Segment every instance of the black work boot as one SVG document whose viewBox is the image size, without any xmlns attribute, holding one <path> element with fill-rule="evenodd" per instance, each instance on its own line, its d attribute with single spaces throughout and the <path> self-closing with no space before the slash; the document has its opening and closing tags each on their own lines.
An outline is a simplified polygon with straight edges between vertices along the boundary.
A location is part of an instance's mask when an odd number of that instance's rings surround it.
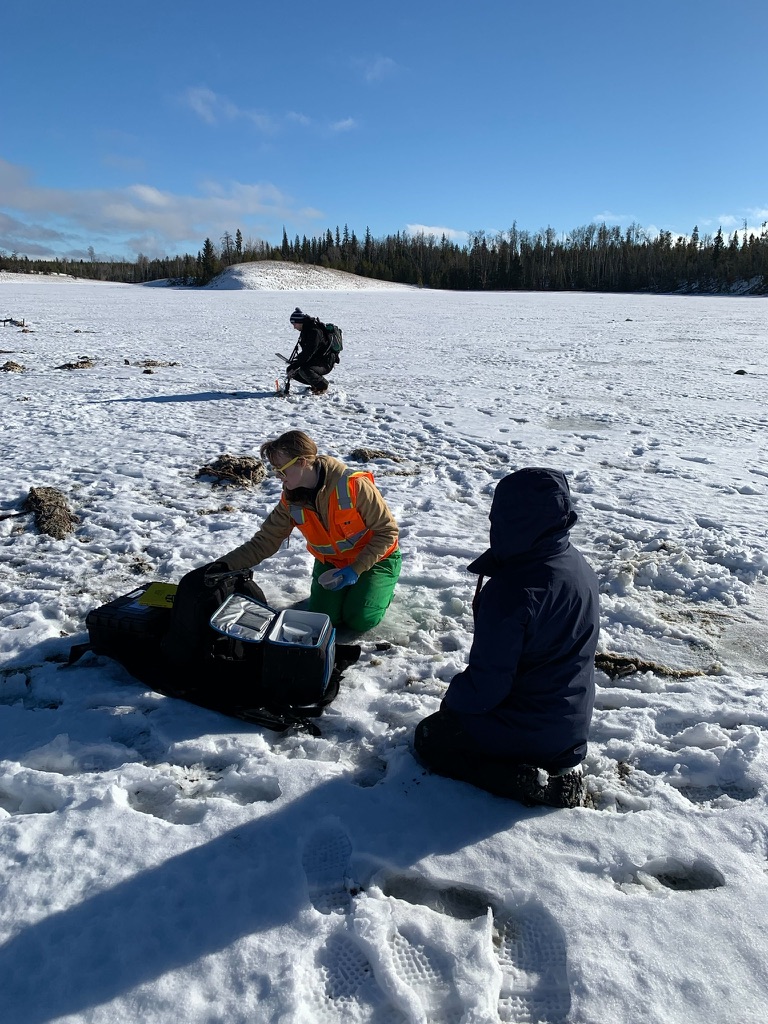
<svg viewBox="0 0 768 1024">
<path fill-rule="evenodd" d="M 543 805 L 559 808 L 571 808 L 585 805 L 586 787 L 580 766 L 564 769 L 557 772 L 549 772 L 544 769 L 528 765 L 520 765 L 517 770 L 515 781 L 518 791 L 515 797 L 528 806 Z"/>
<path fill-rule="evenodd" d="M 584 805 L 586 794 L 586 786 L 580 765 L 550 775 L 542 797 L 541 802 L 553 807 L 572 808 Z"/>
</svg>

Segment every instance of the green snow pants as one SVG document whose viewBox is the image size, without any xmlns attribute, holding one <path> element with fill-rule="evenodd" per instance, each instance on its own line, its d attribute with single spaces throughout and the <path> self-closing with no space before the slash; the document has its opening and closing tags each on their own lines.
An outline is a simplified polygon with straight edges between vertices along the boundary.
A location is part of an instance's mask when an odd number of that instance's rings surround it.
<svg viewBox="0 0 768 1024">
<path fill-rule="evenodd" d="M 399 547 L 394 553 L 378 562 L 370 569 L 363 573 L 355 584 L 336 591 L 326 590 L 316 581 L 322 573 L 335 567 L 316 560 L 313 570 L 309 606 L 309 611 L 327 614 L 335 627 L 345 627 L 356 632 L 364 632 L 379 624 L 391 602 L 396 584 L 401 570 L 402 557 Z"/>
</svg>

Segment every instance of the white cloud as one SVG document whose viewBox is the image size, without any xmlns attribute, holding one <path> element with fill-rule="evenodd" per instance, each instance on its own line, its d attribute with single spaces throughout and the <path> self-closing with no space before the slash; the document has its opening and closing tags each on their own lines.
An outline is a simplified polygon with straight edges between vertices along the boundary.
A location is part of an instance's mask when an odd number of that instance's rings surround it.
<svg viewBox="0 0 768 1024">
<path fill-rule="evenodd" d="M 267 133 L 277 130 L 273 119 L 269 116 L 253 111 L 242 111 L 241 116 L 248 121 L 261 131 Z"/>
<path fill-rule="evenodd" d="M 441 239 L 443 235 L 450 240 L 459 243 L 463 243 L 468 241 L 469 235 L 467 231 L 446 227 L 430 226 L 419 224 L 407 224 L 406 229 L 409 234 L 414 235 L 434 236 L 437 240 Z"/>
<path fill-rule="evenodd" d="M 717 223 L 732 234 L 736 230 L 741 238 L 746 228 L 747 236 L 752 234 L 758 237 L 768 225 L 768 208 L 762 207 L 748 207 L 739 215 L 722 215 L 717 219 Z"/>
<path fill-rule="evenodd" d="M 360 57 L 352 59 L 351 65 L 361 76 L 365 81 L 371 83 L 381 81 L 397 74 L 400 70 L 399 66 L 393 59 L 383 56 L 378 56 L 374 58 Z"/>
<path fill-rule="evenodd" d="M 284 129 L 291 125 L 299 125 L 306 128 L 320 125 L 305 114 L 293 111 L 278 115 L 241 107 L 226 97 L 202 86 L 188 88 L 181 96 L 181 102 L 208 125 L 214 126 L 224 123 L 238 121 L 246 121 L 265 134 L 272 134 Z M 358 126 L 353 118 L 347 117 L 330 123 L 330 129 L 335 132 L 348 131 Z"/>
<path fill-rule="evenodd" d="M 299 218 L 303 220 L 310 219 L 314 220 L 319 219 L 325 216 L 324 212 L 313 207 L 304 207 L 297 211 Z"/>
<path fill-rule="evenodd" d="M 15 252 L 32 257 L 44 257 L 50 255 L 53 251 L 51 246 L 66 241 L 65 236 L 58 231 L 47 226 L 34 222 L 25 222 L 0 211 L 0 249 L 9 253 Z"/>
<path fill-rule="evenodd" d="M 172 199 L 168 193 L 163 193 L 154 187 L 143 185 L 135 185 L 129 187 L 128 191 L 134 195 L 136 200 L 148 206 L 159 208 L 167 208 Z"/>
<path fill-rule="evenodd" d="M 768 220 L 768 209 L 757 207 L 748 207 L 738 214 L 723 214 L 713 217 L 700 218 L 697 223 L 701 234 L 715 235 L 719 227 L 725 236 L 732 236 L 736 231 L 741 239 L 745 231 L 747 236 L 751 234 L 758 238 L 763 231 Z"/>
<path fill-rule="evenodd" d="M 637 218 L 632 215 L 624 214 L 615 214 L 609 210 L 592 217 L 592 223 L 601 223 L 619 225 L 628 225 L 635 222 Z"/>
<path fill-rule="evenodd" d="M 349 131 L 357 127 L 356 121 L 350 117 L 331 124 L 331 130 L 335 132 L 342 132 Z"/>
<path fill-rule="evenodd" d="M 210 124 L 215 124 L 217 120 L 217 110 L 218 104 L 216 94 L 207 88 L 197 87 L 191 87 L 185 91 L 182 98 L 193 112 L 197 114 L 201 119 Z"/>
<path fill-rule="evenodd" d="M 362 61 L 358 62 L 363 68 L 365 80 L 369 82 L 379 81 L 395 74 L 399 69 L 397 63 L 389 57 L 377 57 L 371 62 Z"/>
<path fill-rule="evenodd" d="M 239 226 L 245 234 L 260 236 L 274 233 L 276 225 L 310 215 L 317 216 L 316 211 L 299 211 L 291 198 L 271 183 L 202 182 L 198 194 L 186 195 L 161 190 L 142 183 L 115 189 L 68 190 L 37 187 L 27 169 L 0 159 L 0 194 L 3 200 L 0 215 L 0 248 L 33 256 L 70 255 L 92 244 L 101 249 L 160 256 L 186 251 L 196 252 L 206 235 L 216 240 L 226 230 L 233 231 Z"/>
<path fill-rule="evenodd" d="M 203 86 L 189 88 L 182 94 L 181 101 L 207 124 L 214 125 L 224 122 L 242 119 L 249 121 L 262 131 L 272 131 L 275 126 L 273 118 L 259 111 L 242 108 L 227 98 Z"/>
<path fill-rule="evenodd" d="M 103 166 L 121 171 L 130 174 L 138 174 L 144 171 L 146 164 L 142 158 L 128 157 L 116 154 L 107 154 L 102 157 L 100 162 Z"/>
<path fill-rule="evenodd" d="M 762 222 L 768 219 L 768 209 L 746 208 L 742 215 L 722 214 L 718 216 L 700 217 L 682 231 L 679 227 L 669 226 L 661 228 L 655 224 L 641 225 L 646 236 L 652 239 L 657 238 L 662 230 L 670 231 L 674 239 L 680 238 L 689 239 L 694 225 L 698 228 L 699 236 L 715 235 L 720 227 L 725 237 L 732 236 L 734 232 L 738 232 L 740 238 L 743 234 L 746 222 L 746 233 L 758 236 L 763 229 Z M 615 214 L 609 211 L 593 216 L 592 223 L 604 223 L 608 225 L 627 226 L 638 222 L 636 216 L 621 214 Z"/>
</svg>

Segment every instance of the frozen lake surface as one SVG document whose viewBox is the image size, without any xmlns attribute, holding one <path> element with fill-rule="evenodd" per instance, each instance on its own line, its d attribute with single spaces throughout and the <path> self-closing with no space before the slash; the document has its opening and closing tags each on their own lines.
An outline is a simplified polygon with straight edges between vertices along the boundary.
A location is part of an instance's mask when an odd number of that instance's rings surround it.
<svg viewBox="0 0 768 1024">
<path fill-rule="evenodd" d="M 339 289 L 339 278 L 254 267 L 240 272 L 240 287 L 187 290 L 0 276 L 0 318 L 24 319 L 28 329 L 0 326 L 0 362 L 24 367 L 0 376 L 3 469 L 0 514 L 19 511 L 30 487 L 57 487 L 80 520 L 64 541 L 39 535 L 28 515 L 0 520 L 0 852 L 4 883 L 0 930 L 6 1024 L 193 1024 L 275 1022 L 638 1024 L 762 1024 L 768 1012 L 768 879 L 766 636 L 767 344 L 766 299 L 619 295 L 429 292 L 386 285 Z M 293 427 L 306 430 L 325 452 L 348 462 L 361 446 L 383 453 L 368 464 L 401 526 L 403 571 L 392 606 L 319 723 L 322 735 L 270 732 L 148 691 L 111 660 L 91 654 L 65 668 L 70 645 L 84 641 L 87 611 L 150 580 L 172 581 L 248 538 L 280 496 L 274 477 L 251 489 L 220 489 L 196 472 L 221 454 L 256 455 L 261 442 Z M 437 707 L 450 678 L 464 666 L 472 637 L 470 560 L 487 546 L 488 510 L 497 480 L 519 468 L 541 464 L 567 473 L 580 519 L 571 535 L 600 575 L 602 616 L 597 701 L 586 768 L 591 807 L 567 811 L 528 808 L 425 773 L 411 754 L 413 728 Z M 343 326 L 345 349 L 326 396 L 274 397 L 275 381 L 296 338 L 287 318 L 295 306 Z M 311 559 L 298 537 L 255 571 L 271 605 L 281 610 L 307 598 Z M 90 369 L 60 369 L 87 356 Z"/>
</svg>

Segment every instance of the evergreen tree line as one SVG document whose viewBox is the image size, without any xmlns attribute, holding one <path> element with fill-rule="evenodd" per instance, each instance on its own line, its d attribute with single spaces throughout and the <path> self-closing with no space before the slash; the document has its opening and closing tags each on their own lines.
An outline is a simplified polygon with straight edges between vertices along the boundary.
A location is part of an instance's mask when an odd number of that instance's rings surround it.
<svg viewBox="0 0 768 1024">
<path fill-rule="evenodd" d="M 696 226 L 690 236 L 673 237 L 667 230 L 651 237 L 637 224 L 623 230 L 603 224 L 589 224 L 559 237 L 551 227 L 533 234 L 514 227 L 492 236 L 478 230 L 462 245 L 443 236 L 401 233 L 374 240 L 368 228 L 362 241 L 345 225 L 343 230 L 289 240 L 284 229 L 281 246 L 244 240 L 241 231 L 225 232 L 217 245 L 208 237 L 197 254 L 151 260 L 140 253 L 135 262 L 98 260 L 90 248 L 88 260 L 33 260 L 0 251 L 0 270 L 42 274 L 61 273 L 98 280 L 137 283 L 166 279 L 178 285 L 203 286 L 228 266 L 263 260 L 274 260 L 327 267 L 385 281 L 451 290 L 542 290 L 682 292 L 726 293 L 736 291 L 768 294 L 768 223 L 763 224 L 760 234 L 736 231 L 726 238 L 720 227 L 715 235 L 700 235 Z"/>
</svg>

